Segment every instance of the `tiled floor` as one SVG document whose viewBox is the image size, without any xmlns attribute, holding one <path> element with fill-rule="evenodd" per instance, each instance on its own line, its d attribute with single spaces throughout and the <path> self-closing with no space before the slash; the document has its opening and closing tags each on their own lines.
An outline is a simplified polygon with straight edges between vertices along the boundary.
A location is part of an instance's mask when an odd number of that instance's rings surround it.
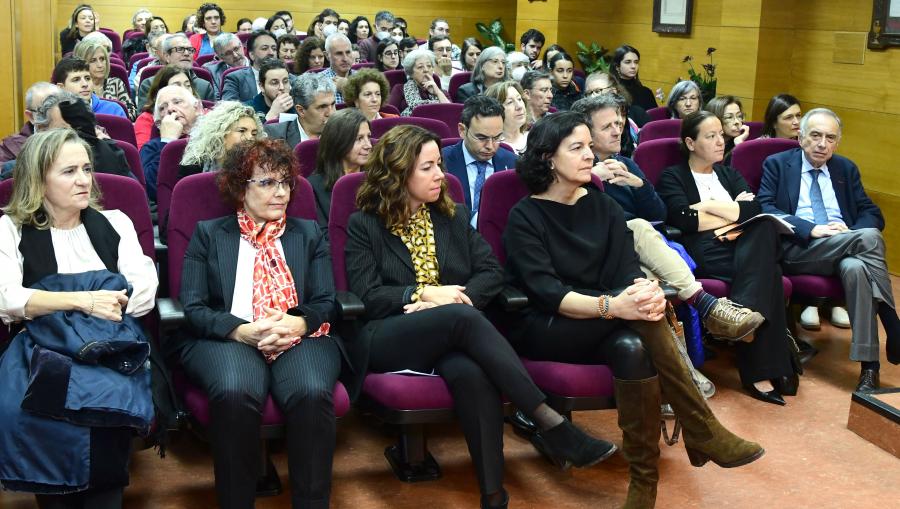
<svg viewBox="0 0 900 509">
<path fill-rule="evenodd" d="M 900 460 L 858 437 L 846 428 L 850 398 L 858 373 L 858 365 L 847 360 L 850 331 L 834 328 L 823 319 L 822 331 L 800 333 L 822 352 L 807 365 L 798 396 L 789 399 L 786 408 L 757 402 L 741 392 L 731 352 L 725 350 L 702 369 L 719 388 L 710 404 L 722 421 L 738 434 L 761 442 L 768 452 L 761 460 L 742 468 L 727 471 L 710 463 L 700 469 L 690 466 L 682 444 L 670 447 L 663 446 L 658 508 L 744 508 L 749 509 L 879 507 L 900 507 Z M 429 428 L 429 447 L 443 468 L 444 477 L 436 482 L 404 484 L 393 477 L 381 452 L 391 441 L 391 435 L 353 412 L 339 422 L 337 452 L 335 457 L 332 508 L 420 508 L 445 509 L 478 506 L 477 485 L 462 436 L 454 424 Z M 513 508 L 612 508 L 621 506 L 627 483 L 627 466 L 620 455 L 592 468 L 562 473 L 540 459 L 532 447 L 507 429 L 505 450 L 507 484 Z M 131 486 L 126 493 L 125 508 L 205 508 L 214 506 L 212 467 L 208 448 L 188 434 L 177 437 L 166 459 L 159 459 L 151 449 L 134 454 Z M 621 443 L 614 411 L 576 413 L 575 420 L 594 434 Z M 32 496 L 0 492 L 0 508 L 21 509 L 35 507 Z M 900 386 L 900 368 L 882 361 L 881 379 L 883 387 Z M 257 500 L 260 508 L 289 508 L 289 494 Z M 283 483 L 287 483 L 287 467 L 284 452 L 274 455 Z M 900 278 L 894 278 L 895 294 L 900 294 Z"/>
</svg>

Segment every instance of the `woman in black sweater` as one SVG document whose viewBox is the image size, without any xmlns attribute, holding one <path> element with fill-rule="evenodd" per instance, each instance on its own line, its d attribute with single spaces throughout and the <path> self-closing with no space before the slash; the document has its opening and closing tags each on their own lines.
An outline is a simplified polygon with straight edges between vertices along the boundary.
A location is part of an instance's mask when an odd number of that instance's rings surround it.
<svg viewBox="0 0 900 509">
<path fill-rule="evenodd" d="M 650 89 L 642 84 L 638 76 L 638 72 L 640 63 L 640 52 L 634 47 L 627 45 L 623 45 L 615 50 L 611 67 L 611 70 L 621 83 L 630 95 L 634 104 L 646 110 L 652 109 L 658 106 L 653 93 Z"/>
<path fill-rule="evenodd" d="M 683 121 L 681 130 L 682 150 L 686 155 L 684 163 L 665 169 L 656 188 L 668 208 L 667 223 L 680 229 L 684 234 L 682 242 L 697 264 L 697 276 L 724 280 L 731 283 L 731 300 L 758 311 L 767 319 L 757 330 L 753 341 L 736 344 L 737 364 L 743 386 L 754 397 L 763 401 L 784 405 L 783 395 L 795 395 L 799 383 L 790 339 L 787 335 L 780 261 L 780 238 L 770 221 L 759 221 L 744 228 L 742 234 L 735 240 L 718 240 L 714 230 L 735 223 L 740 223 L 762 212 L 761 207 L 744 179 L 735 169 L 720 164 L 724 154 L 725 144 L 721 122 L 712 112 L 698 111 L 687 116 Z"/>
<path fill-rule="evenodd" d="M 692 464 L 699 466 L 711 459 L 722 467 L 735 467 L 754 461 L 765 452 L 759 445 L 734 436 L 719 423 L 692 382 L 688 368 L 677 351 L 671 332 L 664 319 L 666 303 L 658 284 L 643 278 L 621 207 L 591 183 L 593 160 L 590 130 L 585 117 L 575 112 L 562 112 L 540 120 L 530 134 L 526 151 L 515 169 L 532 194 L 513 207 L 504 236 L 505 249 L 510 254 L 507 266 L 508 275 L 529 296 L 529 306 L 510 335 L 516 349 L 529 358 L 564 362 L 609 364 L 615 377 L 615 392 L 623 438 L 623 452 L 630 465 L 631 480 L 624 508 L 653 508 L 656 496 L 661 386 L 684 426 L 686 447 Z"/>
<path fill-rule="evenodd" d="M 481 507 L 507 507 L 508 497 L 503 487 L 503 419 L 501 393 L 537 423 L 554 459 L 562 466 L 589 466 L 610 456 L 616 449 L 614 445 L 588 436 L 544 403 L 545 395 L 535 386 L 514 350 L 481 311 L 501 290 L 503 274 L 486 241 L 469 226 L 468 209 L 451 201 L 441 166 L 440 138 L 417 125 L 394 127 L 378 141 L 365 167 L 366 179 L 358 191 L 357 204 L 360 210 L 349 218 L 346 249 L 346 270 L 351 290 L 362 298 L 366 308 L 365 322 L 353 345 L 353 366 L 359 374 L 400 370 L 435 371 L 447 382 L 477 472 L 482 496 Z M 351 385 L 351 396 L 357 393 L 359 383 Z"/>
</svg>

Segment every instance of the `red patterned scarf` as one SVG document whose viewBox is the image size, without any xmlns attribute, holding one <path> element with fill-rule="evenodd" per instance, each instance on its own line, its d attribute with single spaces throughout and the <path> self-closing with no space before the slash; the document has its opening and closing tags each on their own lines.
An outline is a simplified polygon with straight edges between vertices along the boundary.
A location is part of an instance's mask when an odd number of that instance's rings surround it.
<svg viewBox="0 0 900 509">
<path fill-rule="evenodd" d="M 271 308 L 284 312 L 299 305 L 299 298 L 292 275 L 283 256 L 276 246 L 276 241 L 284 233 L 286 222 L 285 215 L 276 221 L 270 221 L 258 226 L 242 207 L 237 213 L 241 237 L 251 244 L 256 250 L 253 273 L 252 302 L 253 320 L 256 321 L 266 317 L 265 308 Z M 315 337 L 328 333 L 329 324 L 327 322 L 310 336 Z M 280 353 L 265 354 L 266 361 L 271 363 Z M 292 342 L 292 347 L 300 342 L 302 338 L 298 337 Z"/>
</svg>

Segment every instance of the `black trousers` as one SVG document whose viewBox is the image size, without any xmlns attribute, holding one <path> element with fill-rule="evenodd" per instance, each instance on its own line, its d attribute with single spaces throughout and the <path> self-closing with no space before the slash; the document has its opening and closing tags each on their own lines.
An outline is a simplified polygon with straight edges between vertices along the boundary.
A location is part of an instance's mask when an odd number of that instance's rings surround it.
<svg viewBox="0 0 900 509">
<path fill-rule="evenodd" d="M 259 350 L 235 341 L 195 340 L 187 343 L 182 350 L 181 361 L 189 377 L 203 389 L 209 397 L 211 420 L 209 434 L 214 457 L 215 482 L 218 502 L 221 508 L 254 508 L 256 480 L 260 474 L 260 428 L 264 403 L 270 393 L 285 416 L 290 481 L 293 508 L 327 508 L 329 503 L 333 454 L 335 447 L 335 419 L 333 403 L 333 389 L 340 372 L 341 354 L 336 342 L 331 337 L 305 338 L 301 343 L 283 353 L 271 364 L 267 364 Z"/>
<path fill-rule="evenodd" d="M 529 314 L 523 322 L 526 326 L 518 328 L 513 334 L 515 349 L 528 359 L 580 364 L 607 364 L 616 378 L 626 380 L 642 380 L 656 375 L 656 371 L 644 346 L 639 335 L 628 327 L 623 320 L 585 319 L 573 319 L 558 315 L 547 315 L 539 313 Z"/>
<path fill-rule="evenodd" d="M 482 494 L 492 493 L 501 489 L 503 480 L 503 419 L 501 394 L 506 395 L 513 404 L 530 415 L 546 398 L 533 382 L 513 349 L 480 310 L 464 304 L 451 304 L 409 314 L 393 316 L 383 320 L 372 337 L 368 369 L 377 373 L 407 369 L 427 372 L 434 368 L 446 382 L 454 398 L 454 405 L 476 470 Z"/>
<path fill-rule="evenodd" d="M 780 237 L 769 222 L 759 222 L 748 227 L 740 237 L 731 242 L 722 242 L 714 238 L 710 232 L 704 233 L 699 243 L 700 257 L 690 253 L 698 262 L 696 274 L 697 278 L 715 278 L 731 282 L 731 299 L 762 314 L 766 320 L 756 331 L 754 341 L 750 343 L 740 342 L 736 343 L 737 365 L 742 383 L 747 384 L 792 374 L 794 370 L 787 333 L 782 278 Z"/>
</svg>

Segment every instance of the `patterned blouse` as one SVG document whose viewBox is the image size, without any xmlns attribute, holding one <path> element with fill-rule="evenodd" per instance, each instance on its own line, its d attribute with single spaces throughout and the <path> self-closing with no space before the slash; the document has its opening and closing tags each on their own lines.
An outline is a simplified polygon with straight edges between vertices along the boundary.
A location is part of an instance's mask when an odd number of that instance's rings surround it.
<svg viewBox="0 0 900 509">
<path fill-rule="evenodd" d="M 403 87 L 404 98 L 408 107 L 401 112 L 401 116 L 411 116 L 413 109 L 417 106 L 424 104 L 431 104 L 440 102 L 437 96 L 430 94 L 419 87 L 416 81 L 410 78 L 406 82 Z"/>
<path fill-rule="evenodd" d="M 127 88 L 120 78 L 116 77 L 108 77 L 105 83 L 101 98 L 106 99 L 114 99 L 124 104 L 128 118 L 133 122 L 137 116 L 137 110 L 135 105 L 128 92 Z"/>
<path fill-rule="evenodd" d="M 427 205 L 421 205 L 418 210 L 409 220 L 405 226 L 396 226 L 392 228 L 391 233 L 398 236 L 406 246 L 410 253 L 416 276 L 416 289 L 412 296 L 412 301 L 416 303 L 427 285 L 435 286 L 440 285 L 439 276 L 439 268 L 436 253 L 436 246 L 434 234 L 434 229 L 429 210 Z"/>
</svg>

